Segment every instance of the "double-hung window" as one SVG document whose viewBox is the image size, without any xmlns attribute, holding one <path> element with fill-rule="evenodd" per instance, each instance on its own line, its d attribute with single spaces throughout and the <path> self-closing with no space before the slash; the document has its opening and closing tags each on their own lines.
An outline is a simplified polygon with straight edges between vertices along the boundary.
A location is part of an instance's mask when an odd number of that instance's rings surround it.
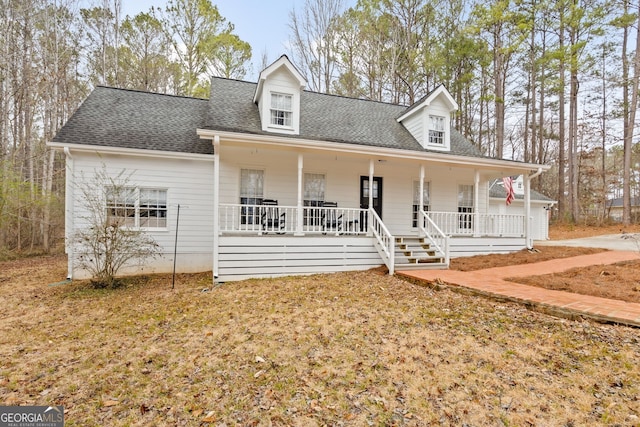
<svg viewBox="0 0 640 427">
<path fill-rule="evenodd" d="M 270 121 L 271 125 L 287 127 L 292 127 L 292 95 L 277 93 L 271 93 L 271 109 L 270 107 L 271 117 Z"/>
<path fill-rule="evenodd" d="M 249 206 L 243 206 L 241 210 L 241 224 L 259 224 L 259 209 L 254 209 L 253 205 L 260 205 L 264 197 L 264 171 L 256 169 L 241 169 L 240 196 L 240 203 L 243 205 L 251 205 Z"/>
<path fill-rule="evenodd" d="M 473 229 L 473 218 L 474 204 L 473 200 L 474 196 L 474 185 L 459 185 L 458 194 L 459 232 L 467 232 Z"/>
<path fill-rule="evenodd" d="M 107 189 L 107 213 L 110 223 L 120 226 L 151 229 L 156 228 L 167 228 L 167 189 L 160 189 L 137 187 L 127 187 L 119 188 L 111 187 Z"/>
<path fill-rule="evenodd" d="M 418 227 L 418 209 L 420 201 L 420 188 L 419 181 L 414 181 L 413 186 L 413 196 L 412 219 L 412 227 Z M 430 209 L 430 187 L 429 182 L 423 182 L 423 210 L 427 213 Z"/>
<path fill-rule="evenodd" d="M 429 144 L 441 146 L 445 146 L 445 118 L 441 116 L 431 115 L 429 117 Z"/>
<path fill-rule="evenodd" d="M 317 208 L 323 206 L 325 199 L 325 174 L 305 173 L 304 176 L 304 206 L 308 207 Z M 320 218 L 320 209 L 304 209 L 304 225 L 318 225 Z"/>
</svg>

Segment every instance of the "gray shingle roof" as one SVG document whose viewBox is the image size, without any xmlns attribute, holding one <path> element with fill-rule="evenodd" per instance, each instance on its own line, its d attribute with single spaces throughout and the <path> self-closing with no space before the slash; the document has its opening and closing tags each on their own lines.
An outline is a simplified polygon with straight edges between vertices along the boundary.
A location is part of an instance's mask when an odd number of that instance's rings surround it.
<svg viewBox="0 0 640 427">
<path fill-rule="evenodd" d="M 408 110 L 404 106 L 304 91 L 301 96 L 300 135 L 278 135 L 293 138 L 299 138 L 419 151 L 426 151 L 401 124 L 395 120 Z M 211 86 L 211 100 L 206 129 L 257 134 L 273 134 L 262 131 L 258 106 L 252 101 L 258 84 L 241 81 L 213 78 Z M 451 153 L 464 156 L 483 157 L 479 151 L 457 131 L 451 130 Z"/>
<path fill-rule="evenodd" d="M 615 198 L 607 201 L 607 207 L 623 207 L 623 198 Z M 640 197 L 632 197 L 630 198 L 631 206 L 633 207 L 640 206 Z"/>
<path fill-rule="evenodd" d="M 203 154 L 214 154 L 211 143 L 198 137 L 196 130 L 204 125 L 207 112 L 208 100 L 165 95 L 103 87 L 96 87 L 65 125 L 60 130 L 52 141 L 61 143 L 78 144 Z"/>
<path fill-rule="evenodd" d="M 62 143 L 207 154 L 213 153 L 210 142 L 200 139 L 195 131 L 199 128 L 214 130 L 270 135 L 274 134 L 262 131 L 258 107 L 253 101 L 257 84 L 213 77 L 211 87 L 211 100 L 207 100 L 103 87 L 97 87 L 89 96 L 57 134 L 52 141 Z M 296 138 L 425 152 L 434 150 L 425 150 L 397 119 L 408 110 L 404 106 L 304 91 L 301 96 L 301 116 L 300 135 L 277 135 L 282 137 Z M 451 135 L 451 154 L 476 157 L 484 157 L 475 147 L 458 132 L 452 128 Z"/>
</svg>

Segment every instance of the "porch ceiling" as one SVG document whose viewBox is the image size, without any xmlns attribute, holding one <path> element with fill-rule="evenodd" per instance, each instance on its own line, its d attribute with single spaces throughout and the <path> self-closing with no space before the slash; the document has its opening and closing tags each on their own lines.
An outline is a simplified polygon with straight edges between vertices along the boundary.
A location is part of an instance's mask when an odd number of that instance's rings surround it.
<svg viewBox="0 0 640 427">
<path fill-rule="evenodd" d="M 221 144 L 228 144 L 241 147 L 254 147 L 259 146 L 275 150 L 294 151 L 301 154 L 319 152 L 352 156 L 376 160 L 400 160 L 418 165 L 422 164 L 435 163 L 447 166 L 479 169 L 485 179 L 494 179 L 512 175 L 526 174 L 541 169 L 546 172 L 552 165 L 541 165 L 509 160 L 502 160 L 485 157 L 474 157 L 454 155 L 447 153 L 425 152 L 389 148 L 373 147 L 342 143 L 283 137 L 272 135 L 260 135 L 232 132 L 216 131 L 205 129 L 198 129 L 198 134 L 201 138 L 210 139 L 218 136 Z"/>
</svg>

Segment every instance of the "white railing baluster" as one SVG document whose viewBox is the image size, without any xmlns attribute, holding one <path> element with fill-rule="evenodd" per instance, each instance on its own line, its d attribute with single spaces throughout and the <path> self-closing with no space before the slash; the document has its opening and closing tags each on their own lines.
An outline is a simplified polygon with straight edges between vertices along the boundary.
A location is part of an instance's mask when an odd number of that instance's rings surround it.
<svg viewBox="0 0 640 427">
<path fill-rule="evenodd" d="M 434 245 L 436 250 L 443 255 L 446 264 L 448 267 L 450 258 L 449 249 L 449 236 L 445 234 L 424 210 L 420 209 L 418 213 L 418 220 L 419 228 L 422 234 L 429 239 L 430 243 Z"/>
<path fill-rule="evenodd" d="M 390 276 L 394 274 L 395 254 L 395 243 L 394 238 L 373 208 L 369 208 L 369 219 L 370 217 L 369 226 L 380 247 L 381 253 L 380 253 L 389 271 Z"/>
</svg>

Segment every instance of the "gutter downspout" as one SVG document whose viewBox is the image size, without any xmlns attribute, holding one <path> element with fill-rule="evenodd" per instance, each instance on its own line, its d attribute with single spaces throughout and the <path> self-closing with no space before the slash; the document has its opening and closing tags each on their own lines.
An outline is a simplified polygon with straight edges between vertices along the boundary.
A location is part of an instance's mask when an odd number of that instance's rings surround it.
<svg viewBox="0 0 640 427">
<path fill-rule="evenodd" d="M 525 208 L 525 235 L 526 245 L 527 249 L 533 249 L 533 240 L 531 237 L 531 232 L 530 228 L 531 224 L 530 214 L 531 216 L 530 195 L 530 181 L 538 176 L 543 172 L 542 168 L 538 168 L 536 172 L 531 175 L 525 175 L 524 178 L 525 189 L 524 190 L 525 202 L 524 200 Z"/>
<path fill-rule="evenodd" d="M 220 168 L 220 156 L 219 152 L 220 148 L 220 137 L 217 135 L 213 138 L 212 143 L 214 152 L 213 195 L 213 261 L 213 278 L 214 284 L 219 275 L 219 238 L 220 234 L 219 229 L 219 192 L 220 184 L 219 186 Z"/>
<path fill-rule="evenodd" d="M 75 185 L 74 174 L 74 160 L 71 154 L 69 147 L 65 146 L 63 150 L 65 154 L 66 166 L 65 195 L 65 250 L 68 259 L 67 274 L 67 280 L 73 280 L 73 266 L 74 252 L 73 235 L 75 231 L 74 214 L 74 189 Z"/>
</svg>

